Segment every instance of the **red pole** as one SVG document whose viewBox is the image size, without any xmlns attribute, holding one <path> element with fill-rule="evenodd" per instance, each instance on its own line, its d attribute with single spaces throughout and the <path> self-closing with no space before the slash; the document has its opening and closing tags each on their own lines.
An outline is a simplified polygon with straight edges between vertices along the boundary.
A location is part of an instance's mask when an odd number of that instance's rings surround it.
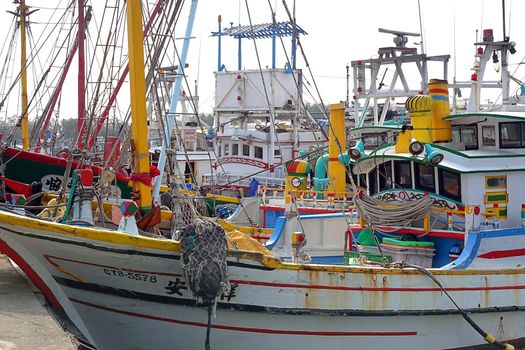
<svg viewBox="0 0 525 350">
<path fill-rule="evenodd" d="M 40 143 L 49 124 L 54 108 L 56 104 L 69 69 L 73 61 L 75 55 L 78 48 L 78 40 L 75 40 L 74 44 L 68 57 L 62 73 L 49 103 L 46 109 L 46 115 L 44 123 L 41 130 L 40 135 L 35 148 L 35 152 L 38 152 L 40 149 Z"/>
<path fill-rule="evenodd" d="M 77 147 L 82 150 L 83 147 L 83 138 L 85 123 L 85 88 L 86 84 L 85 79 L 85 50 L 84 46 L 85 36 L 85 19 L 84 0 L 78 0 L 78 9 L 79 13 L 78 22 L 78 52 L 79 50 L 78 61 L 79 65 L 78 70 L 78 105 L 77 138 Z"/>
</svg>

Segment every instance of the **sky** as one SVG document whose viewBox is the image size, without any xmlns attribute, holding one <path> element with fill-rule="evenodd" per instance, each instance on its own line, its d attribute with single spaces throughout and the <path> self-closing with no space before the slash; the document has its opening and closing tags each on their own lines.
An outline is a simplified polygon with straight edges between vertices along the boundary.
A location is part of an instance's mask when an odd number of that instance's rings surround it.
<svg viewBox="0 0 525 350">
<path fill-rule="evenodd" d="M 304 59 L 299 54 L 297 66 L 303 69 L 308 83 L 312 86 L 314 79 L 318 86 L 324 103 L 336 103 L 346 98 L 346 65 L 354 60 L 375 58 L 379 47 L 393 46 L 393 35 L 378 33 L 379 27 L 410 32 L 420 32 L 418 0 L 369 0 L 365 1 L 341 0 L 295 0 L 297 23 L 309 34 L 300 38 L 314 77 L 309 76 Z M 474 57 L 476 30 L 493 28 L 496 40 L 502 39 L 502 0 L 419 0 L 422 20 L 424 49 L 428 55 L 451 55 L 448 80 L 469 80 Z M 248 8 L 254 24 L 271 22 L 270 4 L 275 9 L 278 22 L 288 20 L 281 0 L 199 0 L 188 59 L 189 67 L 186 72 L 190 81 L 198 80 L 200 100 L 200 113 L 212 113 L 214 101 L 214 72 L 217 68 L 217 39 L 210 36 L 211 32 L 217 30 L 217 16 L 222 15 L 223 25 L 249 25 Z M 515 0 L 506 0 L 506 30 L 512 41 L 516 42 L 517 53 L 511 57 L 510 70 L 517 79 L 525 80 L 525 70 L 522 65 L 516 65 L 525 58 L 525 21 L 520 21 L 520 14 L 525 13 L 525 1 Z M 222 61 L 230 71 L 237 68 L 237 41 L 230 38 L 224 38 Z M 254 69 L 258 67 L 253 42 L 246 39 L 243 43 L 243 68 Z M 7 11 L 16 7 L 11 1 L 2 0 L 0 4 L 0 33 L 7 33 L 12 17 Z M 271 64 L 270 39 L 264 39 L 257 42 L 263 68 Z M 37 34 L 48 16 L 50 10 L 43 9 L 30 17 L 34 21 L 33 32 Z M 183 37 L 189 10 L 190 1 L 186 0 L 176 32 L 177 37 Z M 73 115 L 76 105 L 74 94 L 63 103 L 64 115 Z M 287 60 L 278 41 L 277 66 L 283 68 Z M 45 0 L 45 8 L 50 8 L 65 3 L 65 0 Z M 74 91 L 76 71 L 73 66 L 68 89 Z M 430 66 L 430 78 L 443 76 L 441 70 Z M 103 7 L 106 0 L 89 0 L 95 9 Z M 418 38 L 410 38 L 408 46 L 421 48 Z M 29 6 L 44 3 L 36 0 L 27 0 Z M 290 41 L 286 39 L 286 50 L 290 51 Z M 418 82 L 418 77 L 408 76 L 409 80 Z M 289 7 L 293 7 L 293 0 L 286 0 Z M 307 101 L 316 102 L 311 97 L 305 96 Z M 10 39 L 3 37 L 2 44 Z M 495 78 L 495 71 L 489 69 Z M 90 27 L 91 35 L 95 29 Z"/>
</svg>

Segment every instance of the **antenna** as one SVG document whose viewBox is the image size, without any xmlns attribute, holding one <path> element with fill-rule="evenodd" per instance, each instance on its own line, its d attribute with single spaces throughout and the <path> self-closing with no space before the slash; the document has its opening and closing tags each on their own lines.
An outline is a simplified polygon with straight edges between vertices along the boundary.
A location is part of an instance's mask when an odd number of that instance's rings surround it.
<svg viewBox="0 0 525 350">
<path fill-rule="evenodd" d="M 391 30 L 382 28 L 377 29 L 381 33 L 385 33 L 392 34 L 396 36 L 393 40 L 396 45 L 396 47 L 405 47 L 405 46 L 408 41 L 408 36 L 420 37 L 420 33 L 414 33 L 395 30 Z"/>
<path fill-rule="evenodd" d="M 505 17 L 506 13 L 505 8 L 505 0 L 502 0 L 502 7 L 503 25 L 503 40 L 505 41 L 509 40 L 508 39 L 506 35 L 506 22 Z"/>
</svg>

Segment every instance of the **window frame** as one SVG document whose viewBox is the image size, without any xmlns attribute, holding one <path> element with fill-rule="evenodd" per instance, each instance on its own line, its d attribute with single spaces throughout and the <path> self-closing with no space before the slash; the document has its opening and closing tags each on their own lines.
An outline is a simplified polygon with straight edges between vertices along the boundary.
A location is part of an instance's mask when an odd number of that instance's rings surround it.
<svg viewBox="0 0 525 350">
<path fill-rule="evenodd" d="M 438 168 L 438 173 L 439 181 L 438 179 L 439 187 L 439 194 L 445 197 L 461 202 L 462 193 L 461 180 L 461 173 L 453 171 L 450 171 L 446 169 Z M 453 175 L 457 177 L 458 191 L 458 195 L 448 192 L 445 187 L 444 177 L 444 173 L 447 173 Z"/>
<path fill-rule="evenodd" d="M 424 164 L 420 163 L 414 163 L 414 184 L 416 189 L 423 190 L 429 192 L 436 193 L 436 180 L 435 167 L 433 166 L 425 166 Z M 419 169 L 420 167 L 427 168 L 431 168 L 432 170 L 433 187 L 428 187 L 420 184 L 420 180 L 421 180 Z"/>
<path fill-rule="evenodd" d="M 378 165 L 378 188 L 379 192 L 386 191 L 392 189 L 392 163 L 391 161 L 387 161 Z M 384 175 L 386 175 L 386 179 L 385 177 Z"/>
<path fill-rule="evenodd" d="M 246 144 L 243 144 L 242 147 L 242 155 L 245 156 L 249 157 L 251 152 L 250 151 L 251 148 L 250 145 Z M 245 152 L 246 150 L 247 148 L 247 152 Z"/>
<path fill-rule="evenodd" d="M 411 161 L 403 160 L 398 160 L 394 161 L 394 180 L 396 185 L 400 188 L 404 188 L 406 189 L 413 188 L 413 182 L 414 184 L 412 173 L 412 163 Z M 409 183 L 410 184 L 406 185 L 401 184 L 401 180 L 400 176 L 401 172 L 399 171 L 401 165 L 408 165 L 409 172 L 408 177 L 409 175 Z"/>
<path fill-rule="evenodd" d="M 254 158 L 260 159 L 264 159 L 264 153 L 263 148 L 258 146 L 254 146 Z M 260 157 L 258 157 L 257 152 L 258 154 L 257 150 L 260 149 Z"/>
<path fill-rule="evenodd" d="M 369 195 L 371 196 L 377 193 L 378 193 L 377 169 L 375 168 L 369 172 L 368 175 L 368 185 Z"/>
<path fill-rule="evenodd" d="M 234 156 L 238 156 L 239 154 L 239 144 L 237 143 L 233 143 L 231 149 L 231 155 Z"/>
<path fill-rule="evenodd" d="M 525 143 L 523 139 L 523 134 L 525 130 L 525 122 L 517 121 L 519 122 L 499 122 L 498 124 L 499 148 L 502 149 L 512 149 L 525 148 Z M 520 128 L 518 133 L 520 137 L 519 142 L 520 140 L 520 145 L 518 146 L 505 146 L 502 140 L 502 136 L 503 126 L 506 124 L 510 124 L 519 125 Z"/>
</svg>

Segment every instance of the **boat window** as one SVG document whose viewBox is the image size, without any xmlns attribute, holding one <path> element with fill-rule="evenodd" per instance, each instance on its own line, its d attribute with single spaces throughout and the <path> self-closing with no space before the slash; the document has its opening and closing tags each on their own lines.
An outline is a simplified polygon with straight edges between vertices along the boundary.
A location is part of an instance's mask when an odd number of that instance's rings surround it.
<svg viewBox="0 0 525 350">
<path fill-rule="evenodd" d="M 460 130 L 461 134 L 461 142 L 465 145 L 465 149 L 468 150 L 473 150 L 478 149 L 478 144 L 477 127 L 476 125 L 472 125 L 470 126 L 462 126 Z"/>
<path fill-rule="evenodd" d="M 523 141 L 523 135 L 525 132 L 525 127 L 523 122 L 503 122 L 499 124 L 500 148 L 517 148 L 524 147 L 525 143 Z"/>
<path fill-rule="evenodd" d="M 368 188 L 366 178 L 366 174 L 359 174 L 358 178 L 359 182 L 359 186 L 366 189 Z"/>
<path fill-rule="evenodd" d="M 218 149 L 218 153 L 217 156 L 220 157 L 221 156 L 222 146 L 219 145 Z"/>
<path fill-rule="evenodd" d="M 369 134 L 363 134 L 362 137 L 364 141 L 364 148 L 368 150 L 375 149 L 380 146 L 384 144 L 385 144 L 387 137 L 386 133 L 373 133 Z"/>
<path fill-rule="evenodd" d="M 369 190 L 369 194 L 372 195 L 376 193 L 377 193 L 377 170 L 375 169 L 371 171 L 368 176 L 369 176 L 368 186 Z"/>
<path fill-rule="evenodd" d="M 380 164 L 378 168 L 379 170 L 379 191 L 384 191 L 392 188 L 392 165 L 390 161 L 388 161 L 388 162 Z"/>
<path fill-rule="evenodd" d="M 261 147 L 256 146 L 254 147 L 255 153 L 255 158 L 263 159 L 263 148 Z"/>
<path fill-rule="evenodd" d="M 274 152 L 275 157 L 276 156 L 280 156 L 281 154 L 281 153 L 280 149 L 275 149 Z"/>
<path fill-rule="evenodd" d="M 232 155 L 235 156 L 239 154 L 239 146 L 236 142 L 235 144 L 232 144 Z"/>
<path fill-rule="evenodd" d="M 505 189 L 507 188 L 506 181 L 506 175 L 497 175 L 493 176 L 485 176 L 485 182 L 486 180 L 485 187 L 487 189 Z"/>
<path fill-rule="evenodd" d="M 494 125 L 484 125 L 486 126 L 482 126 L 482 138 L 483 146 L 496 146 L 496 137 L 495 133 L 496 133 Z"/>
<path fill-rule="evenodd" d="M 412 186 L 411 163 L 408 161 L 394 161 L 395 184 L 402 188 L 411 188 Z"/>
<path fill-rule="evenodd" d="M 434 166 L 427 166 L 417 163 L 419 164 L 415 164 L 415 184 L 417 189 L 425 190 L 431 192 L 435 192 L 435 187 Z"/>
<path fill-rule="evenodd" d="M 224 156 L 229 156 L 229 143 L 225 143 L 227 144 L 224 144 Z"/>
<path fill-rule="evenodd" d="M 250 146 L 245 144 L 244 144 L 242 148 L 243 152 L 243 156 L 250 156 Z"/>
<path fill-rule="evenodd" d="M 453 126 L 452 131 L 453 141 L 459 143 L 463 143 L 466 150 L 476 150 L 479 148 L 478 144 L 478 140 L 477 125 L 462 125 L 458 126 Z"/>
<path fill-rule="evenodd" d="M 460 130 L 458 127 L 452 127 L 452 139 L 454 143 L 461 143 L 461 139 Z"/>
<path fill-rule="evenodd" d="M 440 178 L 439 184 L 440 194 L 446 197 L 459 201 L 461 201 L 461 176 L 459 173 L 448 171 L 443 169 L 439 169 L 439 180 Z"/>
</svg>

